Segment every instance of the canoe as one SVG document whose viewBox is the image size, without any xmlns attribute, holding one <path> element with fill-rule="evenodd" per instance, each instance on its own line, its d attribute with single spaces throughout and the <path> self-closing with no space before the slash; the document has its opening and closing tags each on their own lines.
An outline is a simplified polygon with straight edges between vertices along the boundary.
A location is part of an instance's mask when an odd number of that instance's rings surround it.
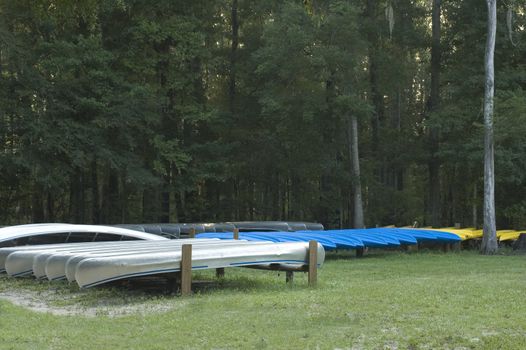
<svg viewBox="0 0 526 350">
<path fill-rule="evenodd" d="M 507 241 L 516 240 L 520 237 L 521 234 L 525 234 L 526 232 L 524 231 L 514 231 L 512 232 L 504 233 L 500 235 L 499 240 L 501 242 Z"/>
<path fill-rule="evenodd" d="M 413 245 L 418 243 L 417 239 L 413 236 L 407 233 L 400 232 L 392 230 L 391 226 L 390 228 L 378 228 L 374 228 L 366 229 L 369 231 L 374 234 L 378 234 L 380 237 L 391 236 L 397 239 L 400 243 L 400 244 L 407 245 Z"/>
<path fill-rule="evenodd" d="M 458 236 L 463 240 L 478 238 L 482 237 L 482 230 L 477 230 L 468 228 L 466 229 L 444 228 L 431 228 L 430 231 L 445 232 L 451 233 L 456 235 Z"/>
<path fill-rule="evenodd" d="M 130 255 L 137 254 L 137 252 L 129 252 L 120 251 L 122 252 L 106 253 L 108 254 L 101 253 L 97 253 L 81 254 L 71 255 L 65 262 L 65 276 L 68 281 L 71 282 L 75 281 L 75 277 L 77 265 L 88 256 L 90 257 L 105 256 L 109 256 Z M 237 240 L 229 243 L 239 246 L 251 244 L 254 245 L 268 243 L 266 242 L 255 242 Z M 214 245 L 221 245 L 225 246 L 226 241 L 216 240 L 213 244 L 207 243 L 206 244 L 211 247 Z M 193 247 L 199 245 L 199 242 L 195 243 L 192 243 Z M 200 245 L 206 245 L 204 243 Z M 51 276 L 47 276 L 48 278 Z"/>
<path fill-rule="evenodd" d="M 308 231 L 304 232 L 302 231 L 298 233 L 307 234 L 314 239 L 320 240 L 321 239 L 327 239 L 331 241 L 335 244 L 337 249 L 352 249 L 363 248 L 364 246 L 363 242 L 357 238 L 349 237 L 348 235 L 332 233 L 326 233 L 329 231 Z"/>
<path fill-rule="evenodd" d="M 177 248 L 184 244 L 209 244 L 221 241 L 216 239 L 196 241 L 197 240 L 172 240 L 168 242 L 144 242 L 138 245 L 130 245 L 114 246 L 110 248 L 98 247 L 93 249 L 77 250 L 79 249 L 53 252 L 41 252 L 34 256 L 32 268 L 33 275 L 37 278 L 46 278 L 50 280 L 64 279 L 66 277 L 65 272 L 66 263 L 71 257 L 88 254 L 88 255 L 97 254 L 119 254 L 139 252 L 155 250 L 168 250 Z"/>
<path fill-rule="evenodd" d="M 175 244 L 179 245 L 186 240 L 165 240 L 161 241 L 132 241 L 110 242 L 100 242 L 97 244 L 81 244 L 73 246 L 61 246 L 61 247 L 42 250 L 37 247 L 33 250 L 29 249 L 23 249 L 17 250 L 13 248 L 11 253 L 7 257 L 5 261 L 5 269 L 8 274 L 13 277 L 19 277 L 33 274 L 37 278 L 42 278 L 46 276 L 45 269 L 45 264 L 48 257 L 57 254 L 68 254 L 78 252 L 105 251 L 111 252 L 126 249 L 140 249 L 144 247 L 170 247 Z"/>
<path fill-rule="evenodd" d="M 147 241 L 136 240 L 134 241 L 107 241 L 93 242 L 71 243 L 50 244 L 38 245 L 32 245 L 9 247 L 0 248 L 0 272 L 5 272 L 5 262 L 10 253 L 24 251 L 39 251 L 58 250 L 63 249 L 67 250 L 77 248 L 83 248 L 104 246 L 108 247 L 109 246 L 147 242 L 151 241 Z M 160 242 L 156 240 L 151 242 Z"/>
<path fill-rule="evenodd" d="M 299 233 L 297 232 L 283 232 L 279 231 L 269 232 L 255 231 L 257 232 L 239 232 L 239 238 L 254 241 L 288 242 L 307 242 L 310 240 L 317 240 L 326 250 L 335 249 L 338 245 L 326 236 L 314 235 L 309 231 Z M 209 238 L 232 239 L 234 233 L 205 233 L 196 235 L 197 238 Z"/>
<path fill-rule="evenodd" d="M 358 239 L 362 242 L 365 247 L 378 248 L 385 248 L 392 245 L 393 243 L 388 242 L 385 238 L 369 233 L 364 229 L 363 230 L 357 229 L 344 229 L 342 230 L 326 230 L 330 234 L 340 234 L 349 237 L 353 238 Z M 395 241 L 398 242 L 394 245 L 399 245 L 399 241 Z"/>
<path fill-rule="evenodd" d="M 165 240 L 166 238 L 160 236 L 138 231 L 117 227 L 97 225 L 50 224 L 38 224 L 34 225 L 23 225 L 6 227 L 0 229 L 0 247 L 18 245 L 20 241 L 24 241 L 22 245 L 31 244 L 60 243 L 64 243 L 70 241 L 100 241 L 129 240 Z"/>
<path fill-rule="evenodd" d="M 273 243 L 255 244 L 251 246 L 216 246 L 211 247 L 195 246 L 192 252 L 192 270 L 243 266 L 260 267 L 264 268 L 272 265 L 284 269 L 302 268 L 308 261 L 308 243 L 300 242 L 296 243 Z M 77 264 L 75 276 L 78 285 L 82 288 L 87 288 L 116 280 L 134 277 L 177 272 L 180 271 L 181 257 L 181 250 L 166 252 L 152 252 L 126 256 L 108 257 L 88 257 Z M 318 266 L 323 263 L 325 255 L 323 247 L 318 243 Z"/>
<path fill-rule="evenodd" d="M 76 265 L 83 259 L 87 257 L 106 257 L 110 256 L 114 257 L 141 254 L 153 251 L 158 252 L 172 251 L 176 249 L 181 249 L 182 244 L 192 244 L 193 247 L 205 246 L 212 248 L 216 245 L 226 246 L 231 245 L 239 246 L 259 244 L 263 244 L 263 242 L 254 243 L 246 241 L 228 242 L 219 240 L 215 240 L 207 242 L 203 240 L 190 242 L 183 242 L 186 240 L 179 240 L 170 245 L 158 246 L 126 248 L 121 248 L 117 251 L 102 251 L 78 252 L 55 254 L 48 257 L 45 262 L 45 277 L 49 280 L 58 280 L 67 278 L 68 264 L 70 268 L 70 280 L 74 279 Z"/>
<path fill-rule="evenodd" d="M 461 241 L 461 239 L 459 236 L 449 232 L 435 231 L 429 231 L 427 232 L 432 232 L 435 237 L 435 242 L 440 243 L 456 243 Z M 420 231 L 421 234 L 427 230 L 411 229 L 409 230 Z"/>
</svg>

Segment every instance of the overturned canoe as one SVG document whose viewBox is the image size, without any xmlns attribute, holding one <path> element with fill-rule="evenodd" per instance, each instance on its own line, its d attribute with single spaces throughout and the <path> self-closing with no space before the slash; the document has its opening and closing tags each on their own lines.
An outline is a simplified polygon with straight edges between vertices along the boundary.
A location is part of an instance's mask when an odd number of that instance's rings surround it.
<svg viewBox="0 0 526 350">
<path fill-rule="evenodd" d="M 215 245 L 227 246 L 230 245 L 242 246 L 246 244 L 254 244 L 253 242 L 241 241 L 233 241 L 223 242 L 219 240 L 211 240 L 202 242 L 193 239 L 191 243 L 184 240 L 178 240 L 176 241 L 171 241 L 170 244 L 156 245 L 152 245 L 141 247 L 123 247 L 113 250 L 80 251 L 74 252 L 64 252 L 51 255 L 47 257 L 42 265 L 45 266 L 45 277 L 50 280 L 58 280 L 66 278 L 69 275 L 68 281 L 74 281 L 76 270 L 76 266 L 79 262 L 88 257 L 115 257 L 120 256 L 135 255 L 153 252 L 168 252 L 176 250 L 180 250 L 183 244 L 191 244 L 196 247 L 200 245 L 206 245 L 211 248 Z M 264 242 L 258 242 L 260 245 Z"/>
<path fill-rule="evenodd" d="M 73 249 L 80 248 L 84 249 L 93 247 L 94 248 L 102 246 L 106 247 L 110 247 L 126 244 L 131 244 L 145 242 L 138 240 L 136 241 L 111 241 L 93 242 L 71 243 L 52 244 L 32 245 L 17 246 L 11 247 L 6 247 L 0 248 L 0 272 L 5 272 L 5 263 L 9 255 L 14 252 L 33 251 L 45 252 L 46 251 L 52 251 L 69 250 Z M 159 241 L 155 240 L 150 242 L 167 242 L 165 241 Z"/>
<path fill-rule="evenodd" d="M 178 240 L 163 240 L 161 241 L 127 241 L 105 242 L 92 243 L 66 244 L 48 247 L 47 245 L 6 248 L 0 249 L 0 258 L 4 260 L 4 268 L 9 275 L 13 277 L 19 277 L 33 274 L 37 278 L 42 278 L 46 277 L 46 260 L 51 256 L 63 254 L 68 255 L 76 253 L 87 253 L 100 251 L 105 252 L 115 252 L 123 250 L 133 250 L 163 248 L 164 247 L 171 248 L 174 244 L 178 245 L 183 244 Z"/>
<path fill-rule="evenodd" d="M 55 243 L 82 242 L 130 240 L 166 240 L 166 238 L 156 235 L 138 231 L 117 227 L 97 225 L 52 224 L 31 224 L 5 227 L 0 229 L 0 247 L 4 247 L 24 245 L 50 244 Z"/>
<path fill-rule="evenodd" d="M 268 243 L 237 246 L 233 245 L 224 246 L 218 245 L 211 246 L 202 245 L 194 247 L 192 254 L 192 270 L 244 266 L 267 268 L 273 266 L 279 269 L 300 269 L 308 264 L 308 243 L 303 242 L 295 243 Z M 79 262 L 76 268 L 75 279 L 81 288 L 86 288 L 116 280 L 140 276 L 179 272 L 181 263 L 181 248 L 166 252 L 153 252 L 122 256 L 94 257 L 87 257 Z M 318 266 L 323 263 L 325 254 L 322 246 L 318 243 Z"/>
</svg>

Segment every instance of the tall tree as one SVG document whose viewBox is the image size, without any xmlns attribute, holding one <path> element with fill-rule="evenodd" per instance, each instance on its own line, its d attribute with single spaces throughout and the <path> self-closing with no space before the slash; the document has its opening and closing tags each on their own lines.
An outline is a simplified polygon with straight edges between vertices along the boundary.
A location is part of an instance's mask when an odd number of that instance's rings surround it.
<svg viewBox="0 0 526 350">
<path fill-rule="evenodd" d="M 354 210 L 353 223 L 353 228 L 365 228 L 364 221 L 363 206 L 362 197 L 361 180 L 358 145 L 358 126 L 356 114 L 352 114 L 349 123 L 350 155 L 353 179 L 353 206 Z"/>
<path fill-rule="evenodd" d="M 440 160 L 438 156 L 439 148 L 439 132 L 435 123 L 431 122 L 431 126 L 429 132 L 429 144 L 430 158 L 428 162 L 429 190 L 428 208 L 429 214 L 429 222 L 432 226 L 436 227 L 440 226 L 441 216 L 440 193 Z M 431 58 L 431 83 L 430 96 L 428 102 L 427 112 L 432 115 L 439 108 L 440 94 L 440 75 L 441 47 L 440 43 L 441 21 L 441 0 L 433 0 L 432 11 L 432 35 Z"/>
<path fill-rule="evenodd" d="M 487 36 L 485 58 L 485 82 L 484 105 L 484 127 L 485 131 L 484 136 L 484 216 L 483 237 L 481 250 L 483 254 L 492 254 L 496 253 L 498 246 L 496 236 L 495 203 L 495 199 L 494 188 L 495 184 L 494 165 L 493 114 L 494 106 L 494 56 L 497 18 L 496 11 L 496 0 L 486 0 L 488 9 L 487 26 Z"/>
<path fill-rule="evenodd" d="M 232 0 L 231 11 L 231 40 L 230 63 L 229 92 L 229 105 L 231 113 L 234 113 L 235 106 L 236 80 L 236 69 L 237 51 L 239 44 L 239 32 L 238 9 L 238 0 Z"/>
</svg>

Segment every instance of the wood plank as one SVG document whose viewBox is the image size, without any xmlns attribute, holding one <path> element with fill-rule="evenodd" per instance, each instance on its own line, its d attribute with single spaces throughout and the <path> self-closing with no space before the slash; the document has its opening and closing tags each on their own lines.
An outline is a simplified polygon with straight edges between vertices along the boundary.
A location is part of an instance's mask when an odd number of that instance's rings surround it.
<svg viewBox="0 0 526 350">
<path fill-rule="evenodd" d="M 313 240 L 309 240 L 309 249 L 308 272 L 308 282 L 309 286 L 313 287 L 316 286 L 317 282 L 317 257 L 318 245 L 317 241 Z"/>
<path fill-rule="evenodd" d="M 182 244 L 181 271 L 181 295 L 184 296 L 190 295 L 192 293 L 191 289 L 192 279 L 192 244 Z"/>
</svg>

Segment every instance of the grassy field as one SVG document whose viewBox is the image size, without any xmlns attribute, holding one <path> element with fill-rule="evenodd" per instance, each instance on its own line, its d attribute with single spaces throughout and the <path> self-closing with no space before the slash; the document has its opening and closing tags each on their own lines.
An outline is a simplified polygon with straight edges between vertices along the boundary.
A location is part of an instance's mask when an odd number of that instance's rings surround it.
<svg viewBox="0 0 526 350">
<path fill-rule="evenodd" d="M 58 316 L 41 312 L 35 312 L 0 299 L 0 349 L 245 349 L 519 349 L 526 349 L 526 256 L 481 256 L 475 253 L 401 253 L 391 252 L 372 254 L 362 259 L 350 258 L 348 252 L 329 256 L 324 267 L 319 272 L 319 286 L 315 289 L 308 289 L 306 275 L 297 273 L 293 286 L 284 284 L 284 274 L 240 269 L 227 269 L 225 278 L 220 285 L 202 290 L 190 298 L 101 288 L 84 291 L 62 284 L 12 279 L 0 276 L 0 292 L 34 292 L 57 308 L 74 306 L 89 309 L 101 307 L 96 316 Z M 110 315 L 101 305 L 142 305 L 142 312 L 132 312 L 122 316 Z M 201 278 L 212 278 L 212 274 L 200 274 Z"/>
</svg>

